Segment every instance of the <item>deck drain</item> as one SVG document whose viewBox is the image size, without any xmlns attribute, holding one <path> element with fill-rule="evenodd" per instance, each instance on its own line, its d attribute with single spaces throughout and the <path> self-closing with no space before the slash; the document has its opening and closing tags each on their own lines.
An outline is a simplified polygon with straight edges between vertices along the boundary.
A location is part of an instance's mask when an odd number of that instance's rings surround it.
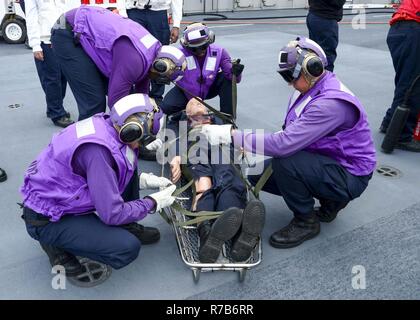
<svg viewBox="0 0 420 320">
<path fill-rule="evenodd" d="M 23 104 L 15 103 L 17 104 L 12 104 L 8 105 L 8 108 L 15 109 L 19 108 L 23 106 Z"/>
<path fill-rule="evenodd" d="M 104 282 L 111 276 L 112 270 L 110 266 L 91 260 L 87 258 L 81 258 L 80 261 L 85 270 L 85 272 L 78 276 L 74 277 L 69 277 L 68 279 L 70 283 L 76 286 L 81 287 L 93 287 L 98 285 Z"/>
<path fill-rule="evenodd" d="M 402 176 L 402 172 L 399 170 L 393 167 L 385 165 L 381 165 L 376 168 L 376 173 L 377 173 L 382 176 L 390 178 L 398 178 Z"/>
</svg>

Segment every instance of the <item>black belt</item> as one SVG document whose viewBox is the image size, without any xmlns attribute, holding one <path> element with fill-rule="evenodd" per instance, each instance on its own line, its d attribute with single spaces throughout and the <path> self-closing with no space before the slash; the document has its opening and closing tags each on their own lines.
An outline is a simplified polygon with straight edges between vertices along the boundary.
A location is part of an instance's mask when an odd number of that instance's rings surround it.
<svg viewBox="0 0 420 320">
<path fill-rule="evenodd" d="M 65 26 L 66 30 L 71 31 L 69 32 L 73 32 L 73 28 L 67 20 L 66 19 Z"/>
<path fill-rule="evenodd" d="M 77 45 L 79 45 L 80 41 L 80 33 L 75 33 L 73 30 L 73 28 L 70 23 L 66 20 L 65 21 L 65 29 L 71 32 L 72 33 L 74 33 L 74 43 Z"/>
<path fill-rule="evenodd" d="M 21 217 L 26 223 L 36 227 L 41 227 L 45 226 L 50 223 L 49 218 L 32 210 L 32 209 L 23 206 L 23 213 Z"/>
</svg>

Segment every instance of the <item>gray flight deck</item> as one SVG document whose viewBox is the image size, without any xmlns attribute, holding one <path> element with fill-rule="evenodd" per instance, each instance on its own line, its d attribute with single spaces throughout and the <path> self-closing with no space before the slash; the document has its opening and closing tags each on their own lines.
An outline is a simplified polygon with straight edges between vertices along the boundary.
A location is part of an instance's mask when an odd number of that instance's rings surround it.
<svg viewBox="0 0 420 320">
<path fill-rule="evenodd" d="M 53 290 L 51 284 L 52 276 L 48 260 L 38 243 L 29 237 L 20 216 L 21 212 L 16 203 L 21 201 L 18 190 L 23 181 L 23 174 L 29 164 L 59 129 L 45 116 L 45 101 L 36 72 L 31 52 L 22 45 L 9 45 L 0 40 L 0 167 L 7 171 L 8 180 L 0 184 L 0 299 L 311 299 L 379 299 L 397 298 L 420 299 L 420 155 L 397 150 L 390 156 L 378 151 L 383 137 L 378 131 L 383 114 L 392 101 L 394 72 L 386 42 L 390 13 L 368 14 L 366 29 L 355 30 L 349 23 L 340 24 L 340 41 L 335 71 L 343 82 L 360 98 L 367 111 L 376 147 L 378 164 L 393 166 L 402 172 L 401 177 L 391 178 L 375 174 L 364 194 L 342 211 L 332 224 L 321 224 L 321 235 L 296 248 L 279 250 L 271 247 L 268 242 L 270 234 L 287 224 L 292 217 L 282 198 L 263 193 L 267 214 L 263 238 L 263 260 L 259 266 L 249 271 L 244 283 L 239 283 L 237 273 L 229 272 L 203 273 L 198 284 L 194 284 L 190 269 L 185 266 L 180 258 L 173 231 L 159 215 L 149 215 L 142 223 L 161 229 L 161 240 L 156 244 L 142 247 L 139 258 L 123 269 L 113 271 L 111 278 L 97 287 L 86 289 L 75 287 L 68 283 L 65 290 Z M 275 132 L 281 128 L 290 89 L 276 72 L 277 55 L 280 48 L 297 35 L 308 35 L 303 17 L 294 19 L 219 22 L 213 25 L 217 43 L 227 48 L 233 57 L 241 58 L 246 67 L 242 82 L 238 87 L 238 123 L 241 128 L 261 128 Z M 282 10 L 228 14 L 237 17 L 272 15 L 306 15 L 306 10 Z M 362 265 L 366 271 L 366 289 L 357 290 L 352 287 L 352 267 Z M 78 113 L 74 99 L 69 88 L 65 106 L 75 118 Z M 160 173 L 157 163 L 139 162 L 141 171 Z M 201 16 L 185 17 L 186 21 L 201 20 Z M 13 104 L 21 104 L 21 108 L 8 108 Z M 345 17 L 344 22 L 351 21 L 352 17 Z M 217 98 L 210 103 L 219 104 Z"/>
</svg>

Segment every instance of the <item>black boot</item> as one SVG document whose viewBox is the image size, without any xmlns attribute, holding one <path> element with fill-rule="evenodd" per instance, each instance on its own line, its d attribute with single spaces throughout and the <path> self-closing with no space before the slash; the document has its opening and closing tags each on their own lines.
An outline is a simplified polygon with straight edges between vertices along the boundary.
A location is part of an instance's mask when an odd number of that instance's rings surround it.
<svg viewBox="0 0 420 320">
<path fill-rule="evenodd" d="M 232 239 L 239 229 L 241 225 L 242 221 L 242 210 L 238 208 L 230 208 L 225 210 L 221 216 L 214 222 L 210 230 L 207 235 L 203 238 L 204 242 L 200 244 L 199 256 L 200 262 L 205 263 L 214 263 L 218 258 L 222 249 L 222 246 L 225 241 Z"/>
<path fill-rule="evenodd" d="M 124 225 L 120 226 L 125 229 L 138 238 L 142 244 L 146 245 L 158 242 L 160 238 L 160 233 L 158 229 L 153 227 L 146 227 L 140 224 L 134 222 L 129 224 Z"/>
<path fill-rule="evenodd" d="M 328 223 L 334 220 L 340 210 L 346 207 L 349 202 L 350 201 L 346 201 L 340 202 L 331 200 L 323 199 L 318 200 L 320 201 L 321 206 L 319 207 L 315 207 L 314 210 L 319 219 L 319 221 Z"/>
<path fill-rule="evenodd" d="M 41 243 L 41 247 L 47 254 L 49 258 L 50 263 L 52 267 L 59 265 L 63 266 L 67 275 L 65 276 L 74 277 L 81 274 L 85 271 L 83 267 L 75 256 L 63 250 L 56 247 L 50 245 L 46 245 Z"/>
<path fill-rule="evenodd" d="M 59 117 L 61 118 L 53 119 L 52 121 L 56 127 L 57 126 L 63 128 L 65 128 L 75 123 L 74 122 L 69 116 L 68 118 L 66 114 L 65 116 Z"/>
<path fill-rule="evenodd" d="M 250 200 L 243 212 L 243 219 L 241 231 L 238 237 L 236 237 L 233 243 L 231 254 L 232 259 L 235 261 L 245 261 L 251 256 L 252 252 L 256 245 L 263 229 L 265 220 L 265 209 L 264 205 L 261 201 L 257 200 Z"/>
<path fill-rule="evenodd" d="M 420 141 L 412 140 L 411 140 L 407 142 L 398 142 L 395 146 L 396 149 L 399 149 L 407 151 L 416 152 L 420 152 Z"/>
<path fill-rule="evenodd" d="M 2 169 L 0 167 L 0 182 L 3 182 L 7 180 L 7 176 L 6 172 Z"/>
<path fill-rule="evenodd" d="M 278 248 L 290 248 L 295 247 L 299 245 L 305 241 L 315 237 L 319 234 L 320 230 L 320 224 L 318 218 L 315 214 L 311 214 L 311 215 L 304 218 L 298 217 L 293 218 L 291 222 L 287 226 L 272 234 L 270 238 L 270 243 L 273 247 Z"/>
</svg>

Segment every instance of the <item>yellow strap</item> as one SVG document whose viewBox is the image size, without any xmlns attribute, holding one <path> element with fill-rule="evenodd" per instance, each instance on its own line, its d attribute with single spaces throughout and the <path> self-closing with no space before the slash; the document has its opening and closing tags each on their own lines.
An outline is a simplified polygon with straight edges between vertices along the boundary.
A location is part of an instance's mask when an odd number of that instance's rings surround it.
<svg viewBox="0 0 420 320">
<path fill-rule="evenodd" d="M 204 221 L 214 219 L 216 219 L 220 216 L 218 215 L 214 215 L 212 216 L 207 216 L 199 217 L 183 222 L 175 222 L 175 226 L 176 225 L 183 227 L 181 226 L 186 226 L 194 224 L 197 224 Z"/>
</svg>

